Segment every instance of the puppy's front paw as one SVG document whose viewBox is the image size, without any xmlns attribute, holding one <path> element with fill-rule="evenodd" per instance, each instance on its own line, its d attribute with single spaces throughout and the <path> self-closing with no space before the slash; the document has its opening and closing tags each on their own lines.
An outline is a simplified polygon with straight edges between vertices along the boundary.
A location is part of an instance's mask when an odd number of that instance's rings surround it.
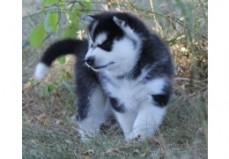
<svg viewBox="0 0 229 159">
<path fill-rule="evenodd" d="M 78 130 L 78 132 L 80 135 L 80 140 L 84 143 L 89 143 L 95 136 L 95 134 L 83 131 L 84 130 Z"/>
<path fill-rule="evenodd" d="M 134 131 L 129 134 L 125 136 L 125 140 L 128 141 L 135 140 L 140 141 L 144 141 L 154 136 L 154 134 L 151 130 L 150 132 L 146 131 L 141 131 L 137 130 L 139 131 Z"/>
<path fill-rule="evenodd" d="M 135 140 L 139 141 L 141 138 L 141 134 L 137 134 L 131 133 L 125 136 L 125 138 L 126 141 L 131 141 Z"/>
</svg>

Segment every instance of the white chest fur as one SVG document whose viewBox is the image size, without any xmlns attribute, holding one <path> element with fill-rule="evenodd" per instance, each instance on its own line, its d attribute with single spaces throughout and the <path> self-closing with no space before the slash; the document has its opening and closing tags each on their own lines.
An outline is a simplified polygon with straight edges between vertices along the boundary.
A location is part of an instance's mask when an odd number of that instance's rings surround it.
<svg viewBox="0 0 229 159">
<path fill-rule="evenodd" d="M 117 99 L 120 103 L 124 105 L 127 110 L 134 110 L 136 111 L 143 103 L 144 102 L 151 103 L 152 101 L 152 95 L 154 94 L 158 94 L 163 92 L 163 88 L 165 84 L 165 80 L 162 78 L 157 78 L 147 81 L 143 82 L 142 78 L 143 79 L 143 72 L 141 78 L 134 79 L 124 78 L 119 79 L 108 75 L 103 76 L 103 78 L 101 78 L 103 86 L 106 92 L 109 96 Z M 144 76 L 146 76 L 145 72 Z"/>
<path fill-rule="evenodd" d="M 108 78 L 104 80 L 103 81 L 103 86 L 105 90 L 109 95 L 109 96 L 117 99 L 120 103 L 121 104 L 125 105 L 125 108 L 128 110 L 132 110 L 136 111 L 143 101 L 150 100 L 149 91 L 145 86 L 144 84 L 136 80 L 126 79 L 120 79 Z"/>
<path fill-rule="evenodd" d="M 122 80 L 121 80 L 117 83 L 119 84 L 117 88 L 110 86 L 111 94 L 112 94 L 116 97 L 128 107 L 131 107 L 140 105 L 141 102 L 147 98 L 147 90 L 144 86 L 143 84 L 139 83 L 136 81 L 124 79 Z"/>
</svg>

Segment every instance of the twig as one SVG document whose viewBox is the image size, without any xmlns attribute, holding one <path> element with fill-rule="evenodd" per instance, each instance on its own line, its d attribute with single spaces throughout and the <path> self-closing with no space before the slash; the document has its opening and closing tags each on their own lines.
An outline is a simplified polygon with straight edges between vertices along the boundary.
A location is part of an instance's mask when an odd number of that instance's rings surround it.
<svg viewBox="0 0 229 159">
<path fill-rule="evenodd" d="M 176 77 L 175 80 L 178 81 L 191 81 L 191 79 L 190 78 L 180 77 Z"/>
</svg>

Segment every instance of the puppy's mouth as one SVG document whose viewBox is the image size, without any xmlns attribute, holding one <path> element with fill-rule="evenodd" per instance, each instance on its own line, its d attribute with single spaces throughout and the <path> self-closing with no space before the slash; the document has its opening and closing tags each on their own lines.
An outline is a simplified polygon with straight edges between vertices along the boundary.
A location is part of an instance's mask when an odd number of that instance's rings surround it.
<svg viewBox="0 0 229 159">
<path fill-rule="evenodd" d="M 99 70 L 97 69 L 101 69 L 104 68 L 113 64 L 115 62 L 111 62 L 105 65 L 99 66 L 95 66 L 92 68 Z"/>
<path fill-rule="evenodd" d="M 99 70 L 107 67 L 115 63 L 113 62 L 111 62 L 105 65 L 99 66 L 92 66 L 91 65 L 92 69 L 97 70 Z"/>
</svg>

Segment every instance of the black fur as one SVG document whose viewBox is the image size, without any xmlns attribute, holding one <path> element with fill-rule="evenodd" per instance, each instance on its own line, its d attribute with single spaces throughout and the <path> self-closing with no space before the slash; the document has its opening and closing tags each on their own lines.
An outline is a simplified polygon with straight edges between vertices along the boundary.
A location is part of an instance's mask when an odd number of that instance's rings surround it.
<svg viewBox="0 0 229 159">
<path fill-rule="evenodd" d="M 83 42 L 83 44 L 81 43 L 79 52 L 77 54 L 75 68 L 75 72 L 76 78 L 75 76 L 76 90 L 76 96 L 77 100 L 76 104 L 77 108 L 77 115 L 78 115 L 80 120 L 83 120 L 87 115 L 89 104 L 89 96 L 92 91 L 93 93 L 93 91 L 95 87 L 98 83 L 98 80 L 96 74 L 92 70 L 88 68 L 85 64 L 84 58 L 87 51 L 88 46 L 88 42 Z M 78 44 L 75 47 L 80 45 Z"/>
<path fill-rule="evenodd" d="M 140 53 L 140 58 L 138 64 L 135 66 L 133 75 L 135 78 L 139 76 L 141 73 L 141 69 L 148 66 L 153 67 L 152 69 L 147 76 L 147 78 L 146 80 L 152 79 L 156 76 L 165 76 L 169 78 L 172 78 L 174 74 L 173 65 L 171 59 L 170 52 L 169 54 L 168 49 L 164 43 L 159 37 L 154 34 L 149 34 L 148 37 L 148 39 L 143 42 L 142 53 L 141 55 Z"/>
<path fill-rule="evenodd" d="M 169 97 L 171 97 L 167 94 L 159 94 L 155 95 L 152 95 L 153 99 L 154 100 L 156 105 L 160 107 L 162 107 L 166 106 L 169 101 Z"/>
<path fill-rule="evenodd" d="M 125 112 L 125 108 L 123 104 L 120 104 L 118 100 L 116 98 L 110 97 L 110 102 L 114 110 L 118 112 L 123 113 Z"/>
<path fill-rule="evenodd" d="M 40 60 L 42 62 L 48 66 L 51 66 L 52 62 L 57 58 L 64 55 L 70 54 L 74 54 L 80 52 L 82 47 L 80 46 L 83 45 L 85 44 L 83 43 L 87 43 L 87 40 L 83 40 L 69 39 L 64 39 L 66 40 L 59 41 L 51 45 L 44 53 Z"/>
</svg>

